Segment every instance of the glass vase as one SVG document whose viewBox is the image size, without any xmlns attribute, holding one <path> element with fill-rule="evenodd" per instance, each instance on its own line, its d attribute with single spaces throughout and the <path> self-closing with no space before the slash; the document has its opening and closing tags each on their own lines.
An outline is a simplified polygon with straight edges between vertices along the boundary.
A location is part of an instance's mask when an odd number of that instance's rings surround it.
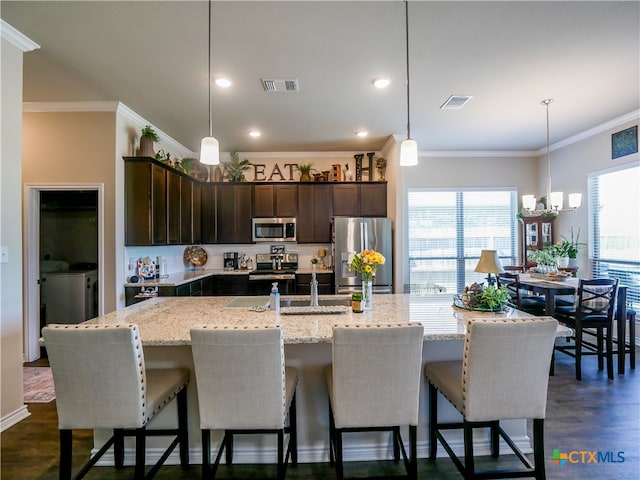
<svg viewBox="0 0 640 480">
<path fill-rule="evenodd" d="M 362 285 L 362 310 L 373 310 L 373 304 L 372 300 L 373 294 L 373 289 L 372 280 L 363 280 Z"/>
</svg>

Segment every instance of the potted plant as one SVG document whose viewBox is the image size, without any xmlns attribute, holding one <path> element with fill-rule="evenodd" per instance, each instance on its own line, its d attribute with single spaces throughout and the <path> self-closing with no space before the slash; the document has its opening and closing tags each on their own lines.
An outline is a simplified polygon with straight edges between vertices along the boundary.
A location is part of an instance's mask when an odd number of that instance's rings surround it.
<svg viewBox="0 0 640 480">
<path fill-rule="evenodd" d="M 307 164 L 300 164 L 296 165 L 296 169 L 300 172 L 300 181 L 302 182 L 306 182 L 311 181 L 311 176 L 310 176 L 312 169 L 313 171 L 312 164 L 313 166 L 312 162 Z"/>
<path fill-rule="evenodd" d="M 570 240 L 563 236 L 562 237 L 562 244 L 565 245 L 566 253 L 569 260 L 567 265 L 572 268 L 576 267 L 577 260 L 577 256 L 579 252 L 579 247 L 587 244 L 579 242 L 580 230 L 579 228 L 574 240 L 574 234 L 573 227 L 571 227 L 571 238 Z"/>
<path fill-rule="evenodd" d="M 530 253 L 528 259 L 534 262 L 538 265 L 538 270 L 544 270 L 539 273 L 545 273 L 550 269 L 552 269 L 556 267 L 557 250 L 555 246 L 551 246 L 551 247 L 539 250 L 536 250 Z"/>
<path fill-rule="evenodd" d="M 378 172 L 379 176 L 378 180 L 381 181 L 385 181 L 385 174 L 387 165 L 387 161 L 384 157 L 380 157 L 376 159 L 376 168 Z"/>
<path fill-rule="evenodd" d="M 144 128 L 142 128 L 140 141 L 139 156 L 150 157 L 155 158 L 155 155 L 153 147 L 153 142 L 159 142 L 159 137 L 152 127 L 150 125 L 146 125 Z"/>
<path fill-rule="evenodd" d="M 316 270 L 319 259 L 315 257 L 312 257 L 310 261 L 312 265 L 312 269 Z"/>
<path fill-rule="evenodd" d="M 223 162 L 225 172 L 224 176 L 228 181 L 233 182 L 242 182 L 247 181 L 245 177 L 244 172 L 249 169 L 251 164 L 248 159 L 240 160 L 237 152 L 230 152 L 231 160 L 228 162 Z"/>
</svg>

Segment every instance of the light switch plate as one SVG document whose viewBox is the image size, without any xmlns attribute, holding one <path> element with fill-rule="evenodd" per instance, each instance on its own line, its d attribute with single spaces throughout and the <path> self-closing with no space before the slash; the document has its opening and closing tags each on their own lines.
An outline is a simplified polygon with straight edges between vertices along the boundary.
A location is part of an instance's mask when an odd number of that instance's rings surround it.
<svg viewBox="0 0 640 480">
<path fill-rule="evenodd" d="M 8 246 L 0 246 L 0 263 L 8 263 Z"/>
</svg>

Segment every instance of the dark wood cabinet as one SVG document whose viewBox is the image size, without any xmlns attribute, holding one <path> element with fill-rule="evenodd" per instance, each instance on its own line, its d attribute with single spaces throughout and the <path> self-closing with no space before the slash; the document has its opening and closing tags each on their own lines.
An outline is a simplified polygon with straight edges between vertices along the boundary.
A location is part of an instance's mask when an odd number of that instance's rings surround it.
<svg viewBox="0 0 640 480">
<path fill-rule="evenodd" d="M 334 294 L 334 277 L 333 273 L 324 272 L 326 273 L 316 273 L 316 279 L 318 282 L 318 294 Z M 312 277 L 312 274 L 308 274 L 296 274 L 296 294 L 309 295 L 310 293 L 310 285 Z"/>
<path fill-rule="evenodd" d="M 125 163 L 125 245 L 131 246 L 166 245 L 167 230 L 166 193 L 166 170 L 160 166 L 146 161 L 134 161 Z"/>
<path fill-rule="evenodd" d="M 275 184 L 260 184 L 253 186 L 253 216 L 258 217 L 296 217 L 298 212 L 297 185 Z"/>
<path fill-rule="evenodd" d="M 201 242 L 205 244 L 212 244 L 216 243 L 216 185 L 211 183 L 207 184 L 206 183 L 202 185 L 201 199 L 201 229 L 202 233 L 201 238 Z"/>
<path fill-rule="evenodd" d="M 372 182 L 370 183 L 341 183 L 333 185 L 333 216 L 339 216 L 387 217 L 387 186 L 386 182 Z"/>
<path fill-rule="evenodd" d="M 248 275 L 218 275 L 214 276 L 215 284 L 215 295 L 222 296 L 244 296 L 249 295 L 249 286 Z"/>
<path fill-rule="evenodd" d="M 298 191 L 297 243 L 329 243 L 331 240 L 331 218 L 333 214 L 332 203 L 332 186 L 328 184 L 316 185 L 311 184 L 309 185 L 299 184 Z"/>
<path fill-rule="evenodd" d="M 249 184 L 218 184 L 216 188 L 216 207 L 217 243 L 230 244 L 252 243 L 251 227 L 252 209 L 252 186 Z"/>
<path fill-rule="evenodd" d="M 360 216 L 360 189 L 358 184 L 337 184 L 333 186 L 333 216 Z"/>
<path fill-rule="evenodd" d="M 167 215 L 166 219 L 167 223 L 167 235 L 166 244 L 181 244 L 181 239 L 180 231 L 181 223 L 181 214 L 180 210 L 181 206 L 180 185 L 181 181 L 180 176 L 177 172 L 167 171 L 166 174 L 167 204 Z"/>
<path fill-rule="evenodd" d="M 180 244 L 188 244 L 193 243 L 193 209 L 192 200 L 193 182 L 183 177 L 180 177 L 180 212 L 179 216 L 180 220 Z"/>
<path fill-rule="evenodd" d="M 191 243 L 198 244 L 202 243 L 202 185 L 197 182 L 192 182 L 191 209 L 191 226 L 192 238 Z"/>
<path fill-rule="evenodd" d="M 533 216 L 531 217 L 523 217 L 519 218 L 521 229 L 521 249 L 520 247 L 521 259 L 520 264 L 528 268 L 537 264 L 527 259 L 533 251 L 546 248 L 554 244 L 553 222 L 555 218 L 554 216 Z"/>
<path fill-rule="evenodd" d="M 360 189 L 360 215 L 366 217 L 387 217 L 387 182 L 373 182 L 371 183 L 363 183 L 359 185 Z"/>
</svg>

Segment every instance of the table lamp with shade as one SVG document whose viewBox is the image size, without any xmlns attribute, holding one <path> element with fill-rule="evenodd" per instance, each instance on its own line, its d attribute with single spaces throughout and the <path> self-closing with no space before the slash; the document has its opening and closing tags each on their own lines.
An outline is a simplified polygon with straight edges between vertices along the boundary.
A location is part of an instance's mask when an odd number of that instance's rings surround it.
<svg viewBox="0 0 640 480">
<path fill-rule="evenodd" d="M 489 285 L 493 285 L 494 282 L 491 276 L 492 272 L 494 274 L 504 273 L 505 271 L 501 263 L 496 250 L 482 250 L 479 260 L 475 268 L 474 272 L 484 273 L 488 274 L 487 280 Z"/>
</svg>

